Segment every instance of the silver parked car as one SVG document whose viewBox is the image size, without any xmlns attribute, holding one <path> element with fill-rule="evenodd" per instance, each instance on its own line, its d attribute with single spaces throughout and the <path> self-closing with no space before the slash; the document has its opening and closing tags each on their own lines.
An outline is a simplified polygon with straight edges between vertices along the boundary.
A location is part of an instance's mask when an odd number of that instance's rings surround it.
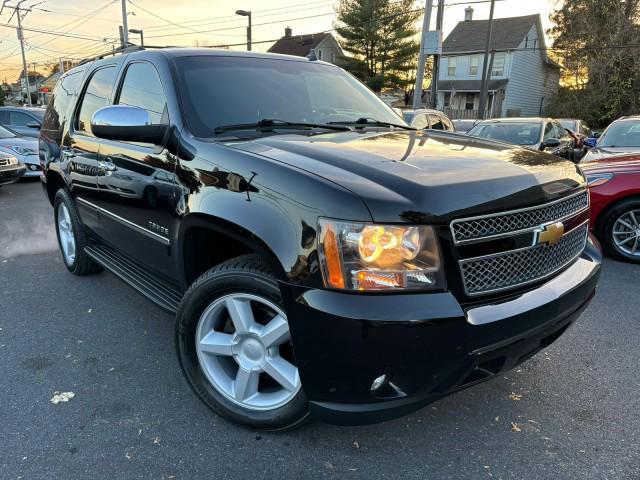
<svg viewBox="0 0 640 480">
<path fill-rule="evenodd" d="M 38 107 L 0 107 L 0 125 L 9 127 L 18 133 L 29 137 L 38 138 L 40 130 L 44 117 L 45 109 Z"/>
<path fill-rule="evenodd" d="M 26 171 L 23 177 L 36 177 L 40 175 L 41 169 L 38 152 L 38 140 L 34 138 L 21 135 L 9 128 L 0 126 L 0 151 L 8 154 L 17 158 L 19 162 L 26 167 Z"/>
</svg>

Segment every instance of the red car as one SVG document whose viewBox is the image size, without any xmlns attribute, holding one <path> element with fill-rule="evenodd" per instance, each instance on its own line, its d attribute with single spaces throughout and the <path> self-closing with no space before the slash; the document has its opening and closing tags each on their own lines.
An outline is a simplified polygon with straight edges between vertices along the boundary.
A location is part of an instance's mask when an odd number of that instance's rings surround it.
<svg viewBox="0 0 640 480">
<path fill-rule="evenodd" d="M 640 155 L 623 156 L 606 158 L 580 165 L 587 178 L 590 192 L 591 206 L 591 216 L 590 221 L 591 229 L 603 245 L 608 254 L 616 258 L 640 264 Z"/>
</svg>

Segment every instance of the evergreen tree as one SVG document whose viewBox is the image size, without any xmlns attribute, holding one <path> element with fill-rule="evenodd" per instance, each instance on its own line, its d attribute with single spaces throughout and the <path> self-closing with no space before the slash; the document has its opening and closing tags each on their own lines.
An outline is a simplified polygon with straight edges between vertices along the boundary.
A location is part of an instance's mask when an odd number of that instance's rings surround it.
<svg viewBox="0 0 640 480">
<path fill-rule="evenodd" d="M 336 31 L 339 36 L 343 49 L 353 56 L 353 60 L 346 60 L 343 65 L 366 82 L 375 91 L 379 91 L 383 88 L 406 88 L 411 85 L 420 44 L 416 40 L 417 31 L 416 24 L 421 15 L 421 9 L 416 8 L 413 0 L 341 0 L 336 12 L 337 14 Z"/>
</svg>

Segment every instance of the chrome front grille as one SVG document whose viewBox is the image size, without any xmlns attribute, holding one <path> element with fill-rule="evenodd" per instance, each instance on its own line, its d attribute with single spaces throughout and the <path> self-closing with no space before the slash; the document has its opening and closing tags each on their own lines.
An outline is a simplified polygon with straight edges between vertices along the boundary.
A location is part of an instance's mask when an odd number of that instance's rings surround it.
<svg viewBox="0 0 640 480">
<path fill-rule="evenodd" d="M 467 259 L 459 261 L 465 290 L 468 295 L 476 295 L 496 292 L 525 285 L 546 278 L 566 266 L 578 257 L 585 248 L 588 232 L 588 223 L 586 222 L 565 234 L 556 245 L 542 245 L 513 250 L 496 254 Z"/>
<path fill-rule="evenodd" d="M 585 190 L 565 198 L 539 206 L 507 212 L 459 220 L 454 220 L 451 224 L 451 230 L 455 244 L 470 243 L 498 237 L 508 236 L 513 233 L 533 230 L 542 224 L 565 219 L 575 215 L 589 208 L 589 201 L 588 192 Z"/>
<path fill-rule="evenodd" d="M 0 166 L 6 166 L 10 165 L 10 159 L 8 158 L 0 158 Z"/>
</svg>

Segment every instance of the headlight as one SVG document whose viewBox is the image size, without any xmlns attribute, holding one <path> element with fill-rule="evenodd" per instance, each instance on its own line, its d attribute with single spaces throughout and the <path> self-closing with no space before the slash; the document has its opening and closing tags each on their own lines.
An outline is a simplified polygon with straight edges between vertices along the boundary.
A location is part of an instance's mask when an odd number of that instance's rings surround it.
<svg viewBox="0 0 640 480">
<path fill-rule="evenodd" d="M 588 187 L 594 187 L 606 183 L 614 177 L 614 173 L 596 173 L 592 174 L 586 174 L 587 184 Z"/>
<path fill-rule="evenodd" d="M 425 290 L 444 289 L 445 283 L 438 243 L 433 228 L 428 226 L 408 226 L 342 222 L 325 219 L 320 219 L 319 255 L 325 286 L 330 288 L 361 291 L 382 290 Z"/>
</svg>

